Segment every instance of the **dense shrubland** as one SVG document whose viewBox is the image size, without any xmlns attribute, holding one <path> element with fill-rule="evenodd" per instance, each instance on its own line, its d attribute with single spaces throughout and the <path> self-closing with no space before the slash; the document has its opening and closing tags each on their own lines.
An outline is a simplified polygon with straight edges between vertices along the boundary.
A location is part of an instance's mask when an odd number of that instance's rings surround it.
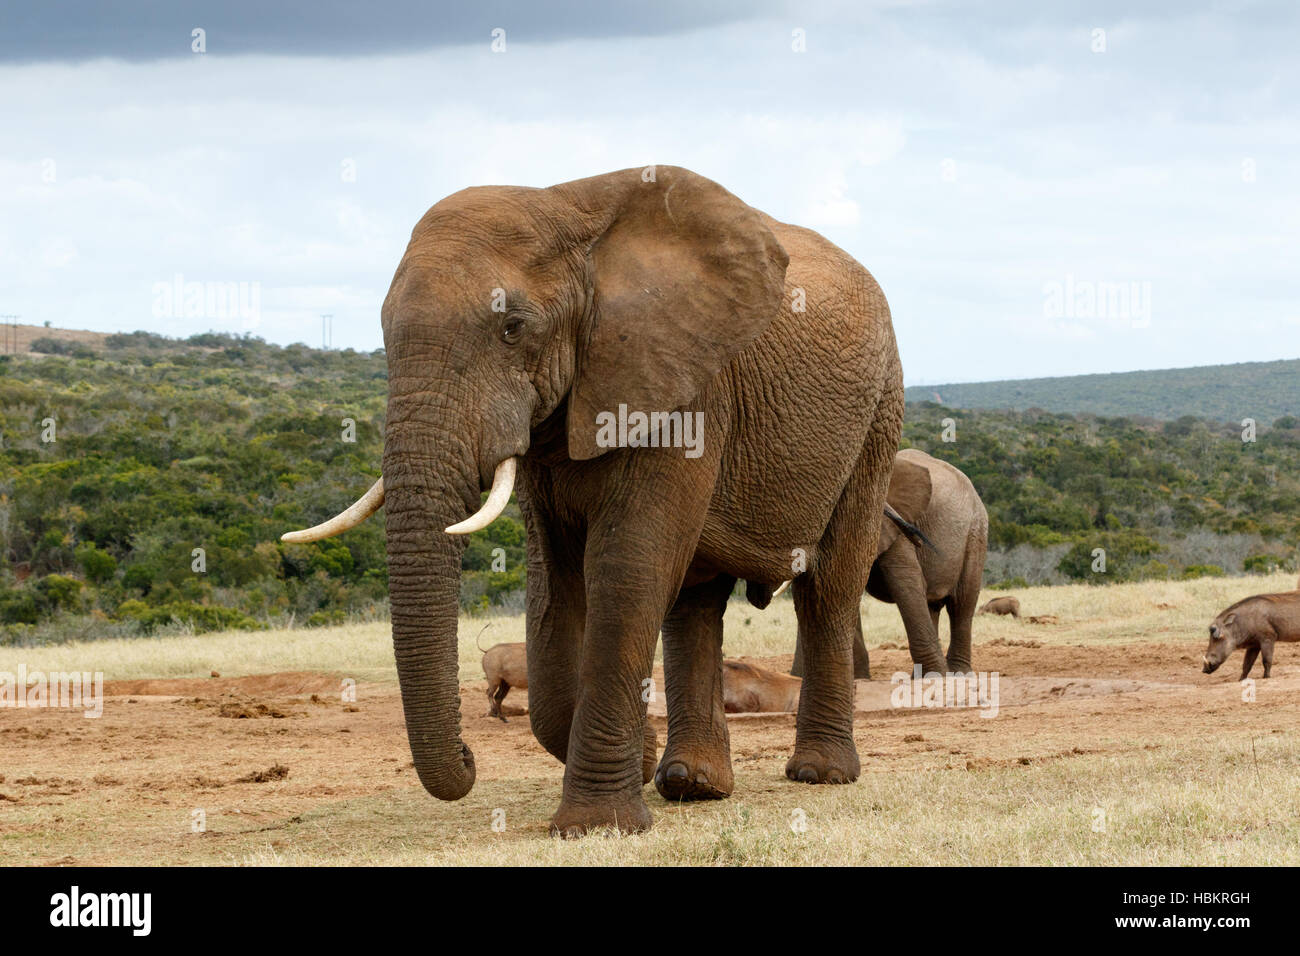
<svg viewBox="0 0 1300 956">
<path fill-rule="evenodd" d="M 385 614 L 387 585 L 382 519 L 370 522 L 346 536 L 308 545 L 285 545 L 277 539 L 283 531 L 316 523 L 352 502 L 380 472 L 387 371 L 383 355 L 268 345 L 260 340 L 208 333 L 180 342 L 138 332 L 110 337 L 99 355 L 4 358 L 0 371 L 0 640 L 39 639 L 46 634 L 153 633 L 161 629 L 256 628 L 276 623 L 325 624 L 356 615 Z M 472 538 L 467 553 L 463 603 L 483 608 L 522 588 L 524 534 L 514 505 L 502 520 Z M 492 573 L 493 548 L 503 548 L 506 574 Z"/>
<path fill-rule="evenodd" d="M 1169 421 L 1028 412 L 962 411 L 929 403 L 909 404 L 903 441 L 950 462 L 969 475 L 990 513 L 990 552 L 986 583 L 1059 583 L 1066 580 L 1099 582 L 1295 569 L 1300 525 L 1300 420 L 1288 415 L 1258 429 L 1254 441 L 1244 441 L 1242 428 L 1185 417 Z M 1105 550 L 1105 573 L 1093 571 L 1097 548 Z M 956 441 L 943 442 L 944 420 L 952 420 Z"/>
<path fill-rule="evenodd" d="M 379 473 L 387 372 L 382 354 L 274 346 L 253 338 L 209 333 L 179 341 L 139 332 L 108 337 L 102 348 L 50 346 L 42 356 L 0 357 L 0 642 L 333 622 L 387 612 L 383 520 L 373 520 L 345 536 L 309 545 L 284 545 L 278 534 L 322 520 L 352 502 Z M 1300 518 L 1300 422 L 1288 416 L 1260 429 L 1257 442 L 1243 444 L 1239 430 L 1188 418 L 1165 423 L 1061 414 L 960 411 L 920 402 L 909 406 L 904 441 L 953 462 L 969 475 L 986 502 L 992 523 L 988 583 L 1126 580 L 1293 568 Z M 524 580 L 524 530 L 513 503 L 503 518 L 470 539 L 464 561 L 461 604 L 470 609 L 519 608 Z M 1092 572 L 1095 547 L 1107 550 L 1107 573 Z M 955 419 L 957 441 L 941 441 L 942 419 Z"/>
</svg>

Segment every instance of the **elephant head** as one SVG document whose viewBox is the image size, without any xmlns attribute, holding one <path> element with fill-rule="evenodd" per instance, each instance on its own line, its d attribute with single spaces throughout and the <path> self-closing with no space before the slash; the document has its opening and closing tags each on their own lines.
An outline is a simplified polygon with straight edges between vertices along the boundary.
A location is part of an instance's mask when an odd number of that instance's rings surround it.
<svg viewBox="0 0 1300 956">
<path fill-rule="evenodd" d="M 540 427 L 565 427 L 567 457 L 580 461 L 598 456 L 596 415 L 625 403 L 629 408 L 671 411 L 689 403 L 736 353 L 756 339 L 777 312 L 788 258 L 759 213 L 713 182 L 676 167 L 617 172 L 547 188 L 485 187 L 466 189 L 439 202 L 417 224 L 383 305 L 382 322 L 390 378 L 382 478 L 351 508 L 320 526 L 283 536 L 290 541 L 312 541 L 348 529 L 385 505 L 393 641 L 410 745 L 418 777 L 429 792 L 442 799 L 460 799 L 474 784 L 473 754 L 461 739 L 457 655 L 459 572 L 466 534 L 485 526 L 501 513 L 511 494 L 518 457 L 528 452 Z"/>
<path fill-rule="evenodd" d="M 932 491 L 932 479 L 928 468 L 897 457 L 886 496 L 886 516 L 889 520 L 882 521 L 877 548 L 877 557 L 884 553 L 902 533 L 915 543 L 934 547 L 915 526 L 929 507 Z"/>
</svg>

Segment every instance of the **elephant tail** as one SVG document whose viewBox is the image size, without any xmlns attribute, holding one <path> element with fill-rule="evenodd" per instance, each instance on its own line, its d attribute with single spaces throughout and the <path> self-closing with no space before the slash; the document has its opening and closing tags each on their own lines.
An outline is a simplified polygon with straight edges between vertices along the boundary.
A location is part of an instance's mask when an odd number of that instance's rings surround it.
<svg viewBox="0 0 1300 956">
<path fill-rule="evenodd" d="M 481 653 L 485 652 L 478 640 L 481 638 L 482 633 L 492 626 L 490 622 L 483 627 L 476 636 L 476 646 Z"/>
<path fill-rule="evenodd" d="M 904 535 L 917 546 L 925 546 L 937 554 L 939 553 L 937 548 L 919 528 L 902 517 L 893 507 L 886 503 L 885 508 L 885 515 L 896 524 Z"/>
</svg>

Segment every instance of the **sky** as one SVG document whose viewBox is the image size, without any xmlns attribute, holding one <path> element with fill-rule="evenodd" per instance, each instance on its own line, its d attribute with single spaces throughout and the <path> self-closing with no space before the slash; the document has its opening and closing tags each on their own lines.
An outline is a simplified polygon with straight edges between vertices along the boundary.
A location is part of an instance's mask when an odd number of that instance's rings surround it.
<svg viewBox="0 0 1300 956">
<path fill-rule="evenodd" d="M 0 311 L 33 325 L 187 335 L 212 329 L 320 346 L 323 314 L 332 315 L 332 346 L 369 350 L 383 345 L 378 311 L 414 224 L 434 201 L 467 186 L 500 183 L 542 186 L 623 168 L 665 163 L 692 168 L 779 219 L 816 229 L 868 267 L 888 297 L 908 385 L 1216 364 L 1300 357 L 1300 56 L 1300 7 L 1290 2 L 1076 3 L 841 2 L 472 3 L 250 2 L 55 2 L 0 7 Z"/>
</svg>

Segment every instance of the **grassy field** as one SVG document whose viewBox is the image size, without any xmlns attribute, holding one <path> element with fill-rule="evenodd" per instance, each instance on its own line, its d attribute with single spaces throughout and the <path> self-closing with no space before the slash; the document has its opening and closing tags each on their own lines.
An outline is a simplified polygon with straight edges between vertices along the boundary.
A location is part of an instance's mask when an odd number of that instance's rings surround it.
<svg viewBox="0 0 1300 956">
<path fill-rule="evenodd" d="M 1003 710 L 996 720 L 958 711 L 860 712 L 855 731 L 864 773 L 852 787 L 807 787 L 782 777 L 795 729 L 789 715 L 736 720 L 730 723 L 737 789 L 729 801 L 678 805 L 645 790 L 656 825 L 647 835 L 566 841 L 547 839 L 546 825 L 558 801 L 562 768 L 534 742 L 524 717 L 505 724 L 483 717 L 482 677 L 474 644 L 523 639 L 521 618 L 464 619 L 460 638 L 466 738 L 479 756 L 478 782 L 465 800 L 444 804 L 423 793 L 410 769 L 385 624 L 0 650 L 0 669 L 103 669 L 109 679 L 227 676 L 303 670 L 351 675 L 365 681 L 356 709 L 312 697 L 266 699 L 288 720 L 228 720 L 198 698 L 148 697 L 108 704 L 100 721 L 52 711 L 0 712 L 7 754 L 0 776 L 0 858 L 28 863 L 312 865 L 690 864 L 694 865 L 979 864 L 1300 865 L 1300 654 L 1283 645 L 1272 681 L 1258 681 L 1258 700 L 1247 705 L 1234 678 L 1240 655 L 1214 676 L 1198 672 L 1206 625 L 1216 611 L 1244 595 L 1294 587 L 1291 575 L 1163 583 L 1017 590 L 1025 614 L 1057 614 L 1057 627 L 982 616 L 976 630 L 976 664 L 1020 676 L 1099 673 L 1145 680 L 1142 692 L 1070 698 Z M 785 599 L 762 613 L 736 601 L 728 614 L 727 653 L 765 658 L 790 654 L 792 605 Z M 867 601 L 865 623 L 878 678 L 905 663 L 901 629 L 895 609 Z M 245 782 L 243 773 L 281 763 L 293 769 L 282 781 Z M 206 831 L 190 832 L 195 807 L 206 811 Z"/>
</svg>

